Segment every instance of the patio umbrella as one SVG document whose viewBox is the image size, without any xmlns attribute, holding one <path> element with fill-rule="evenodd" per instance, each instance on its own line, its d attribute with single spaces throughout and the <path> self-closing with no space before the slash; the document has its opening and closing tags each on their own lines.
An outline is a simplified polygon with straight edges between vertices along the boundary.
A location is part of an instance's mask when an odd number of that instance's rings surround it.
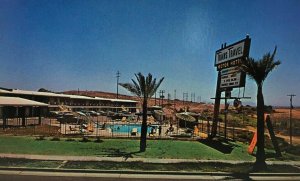
<svg viewBox="0 0 300 181">
<path fill-rule="evenodd" d="M 179 127 L 192 129 L 194 126 L 196 119 L 187 112 L 182 112 L 184 113 L 178 113 L 177 112 L 176 117 L 179 119 L 178 124 Z"/>
<path fill-rule="evenodd" d="M 185 121 L 193 122 L 197 120 L 192 116 L 186 112 L 182 112 L 184 113 L 176 113 L 176 117 Z"/>
</svg>

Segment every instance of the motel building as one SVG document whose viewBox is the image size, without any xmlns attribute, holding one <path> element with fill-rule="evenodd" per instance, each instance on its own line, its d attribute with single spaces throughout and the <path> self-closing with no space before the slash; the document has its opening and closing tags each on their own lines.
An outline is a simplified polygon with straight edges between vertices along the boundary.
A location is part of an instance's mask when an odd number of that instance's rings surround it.
<svg viewBox="0 0 300 181">
<path fill-rule="evenodd" d="M 62 107 L 66 107 L 71 109 L 73 111 L 87 110 L 100 111 L 111 111 L 116 112 L 124 110 L 124 109 L 132 113 L 136 112 L 137 106 L 137 101 L 120 99 L 112 99 L 97 97 L 91 97 L 78 95 L 58 94 L 60 93 L 43 92 L 13 89 L 0 88 L 0 121 L 5 128 L 6 120 L 12 118 L 19 118 L 22 120 L 29 117 L 38 117 L 39 123 L 40 125 L 41 121 L 41 117 L 47 117 L 51 111 L 60 111 Z M 24 122 L 23 120 L 21 124 L 25 124 Z"/>
</svg>

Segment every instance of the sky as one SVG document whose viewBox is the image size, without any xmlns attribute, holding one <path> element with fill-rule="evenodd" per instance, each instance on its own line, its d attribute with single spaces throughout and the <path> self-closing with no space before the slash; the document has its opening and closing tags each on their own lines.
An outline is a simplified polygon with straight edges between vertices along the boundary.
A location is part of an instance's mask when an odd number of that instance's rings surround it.
<svg viewBox="0 0 300 181">
<path fill-rule="evenodd" d="M 261 58 L 265 53 L 272 52 L 277 45 L 276 60 L 280 60 L 282 64 L 268 76 L 264 84 L 264 96 L 266 105 L 280 106 L 289 106 L 289 100 L 287 94 L 297 94 L 294 98 L 294 105 L 300 105 L 300 60 L 298 54 L 300 50 L 300 0 L 259 0 L 248 1 L 228 0 L 222 1 L 206 0 L 87 0 L 0 0 L 0 87 L 30 90 L 36 90 L 43 88 L 54 91 L 77 90 L 88 90 L 116 92 L 116 72 L 120 71 L 120 82 L 130 82 L 135 73 L 151 74 L 156 78 L 166 77 L 159 90 L 164 90 L 174 98 L 174 90 L 176 90 L 176 98 L 182 99 L 184 91 L 189 94 L 195 93 L 195 99 L 211 103 L 216 91 L 217 72 L 214 66 L 214 59 L 216 50 L 220 49 L 222 43 L 231 44 L 245 38 L 248 33 L 251 39 L 250 56 L 256 59 Z M 232 96 L 244 95 L 251 98 L 243 101 L 248 104 L 256 104 L 256 83 L 247 77 L 245 89 L 233 89 Z M 122 94 L 130 94 L 124 89 L 120 87 L 118 91 Z"/>
</svg>

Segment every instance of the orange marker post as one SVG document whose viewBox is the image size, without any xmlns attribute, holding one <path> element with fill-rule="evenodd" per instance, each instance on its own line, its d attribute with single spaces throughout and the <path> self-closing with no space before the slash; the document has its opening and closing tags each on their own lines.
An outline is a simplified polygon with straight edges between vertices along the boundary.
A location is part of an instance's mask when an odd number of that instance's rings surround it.
<svg viewBox="0 0 300 181">
<path fill-rule="evenodd" d="M 251 143 L 248 148 L 248 153 L 251 154 L 252 154 L 256 145 L 257 141 L 257 131 L 256 131 L 252 139 Z"/>
<path fill-rule="evenodd" d="M 257 131 L 256 131 L 252 139 L 251 143 L 248 148 L 248 153 L 251 154 L 252 154 L 256 145 L 257 141 Z M 266 118 L 271 115 L 269 114 L 264 114 L 264 121 L 266 121 Z"/>
</svg>

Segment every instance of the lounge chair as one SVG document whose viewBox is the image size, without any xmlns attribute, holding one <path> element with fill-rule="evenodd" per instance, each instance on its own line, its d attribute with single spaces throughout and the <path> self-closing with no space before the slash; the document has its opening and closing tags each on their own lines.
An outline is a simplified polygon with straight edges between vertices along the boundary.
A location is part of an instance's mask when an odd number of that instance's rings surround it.
<svg viewBox="0 0 300 181">
<path fill-rule="evenodd" d="M 136 136 L 138 132 L 137 128 L 132 128 L 131 132 L 131 136 Z"/>
<path fill-rule="evenodd" d="M 100 130 L 105 130 L 106 126 L 106 123 L 105 123 L 101 125 Z"/>
<path fill-rule="evenodd" d="M 124 122 L 126 122 L 127 118 L 126 120 L 126 117 L 122 117 L 121 121 Z"/>
</svg>

